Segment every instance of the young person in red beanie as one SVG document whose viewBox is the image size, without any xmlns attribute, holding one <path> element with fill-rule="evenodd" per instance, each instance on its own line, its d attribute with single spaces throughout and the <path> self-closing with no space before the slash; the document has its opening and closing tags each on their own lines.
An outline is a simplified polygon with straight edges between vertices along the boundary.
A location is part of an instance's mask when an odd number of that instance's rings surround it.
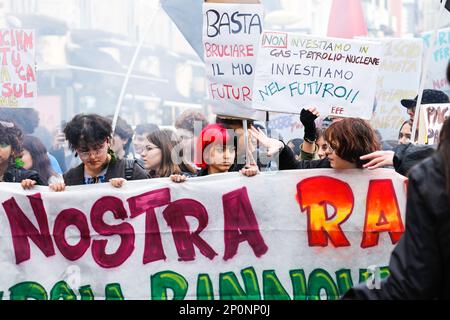
<svg viewBox="0 0 450 320">
<path fill-rule="evenodd" d="M 232 134 L 232 130 L 228 130 L 219 124 L 210 124 L 203 129 L 197 141 L 196 164 L 200 169 L 197 176 L 205 176 L 213 174 L 229 172 L 233 165 L 236 155 L 237 138 Z M 258 168 L 255 164 L 250 166 L 239 171 L 246 176 L 255 176 L 258 172 Z M 179 175 L 172 175 L 171 178 L 173 182 L 181 182 L 186 181 L 187 177 Z"/>
</svg>

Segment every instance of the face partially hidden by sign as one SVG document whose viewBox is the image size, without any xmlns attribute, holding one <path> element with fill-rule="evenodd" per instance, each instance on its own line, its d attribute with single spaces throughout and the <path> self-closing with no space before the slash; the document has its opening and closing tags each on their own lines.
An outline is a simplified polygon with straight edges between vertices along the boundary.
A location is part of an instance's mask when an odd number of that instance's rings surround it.
<svg viewBox="0 0 450 320">
<path fill-rule="evenodd" d="M 410 117 L 410 120 L 409 121 L 413 122 L 414 120 L 416 107 L 412 107 L 407 109 L 407 113 Z"/>
</svg>

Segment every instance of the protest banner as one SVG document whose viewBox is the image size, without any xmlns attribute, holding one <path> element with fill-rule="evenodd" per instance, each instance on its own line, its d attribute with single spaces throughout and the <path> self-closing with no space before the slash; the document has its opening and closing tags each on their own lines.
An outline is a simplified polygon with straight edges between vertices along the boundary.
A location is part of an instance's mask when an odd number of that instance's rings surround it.
<svg viewBox="0 0 450 320">
<path fill-rule="evenodd" d="M 252 91 L 259 38 L 263 28 L 263 6 L 259 4 L 236 4 L 214 3 L 203 3 L 203 35 L 204 57 L 207 74 L 207 90 L 213 113 L 217 114 L 259 120 L 264 120 L 264 113 L 256 111 L 251 108 L 252 98 Z"/>
<path fill-rule="evenodd" d="M 201 299 L 266 299 L 336 299 L 358 282 L 375 282 L 389 274 L 387 266 L 391 252 L 404 231 L 404 218 L 406 178 L 387 168 L 374 171 L 317 169 L 284 171 L 260 174 L 251 178 L 234 173 L 191 179 L 180 185 L 165 179 L 127 182 L 122 189 L 115 189 L 108 184 L 71 187 L 64 193 L 47 192 L 48 188 L 40 187 L 24 192 L 18 184 L 0 183 L 0 268 L 0 299 Z"/>
<path fill-rule="evenodd" d="M 423 144 L 436 145 L 439 143 L 439 138 L 441 129 L 445 120 L 450 116 L 450 104 L 427 104 L 421 106 L 421 111 L 419 126 L 419 143 Z"/>
<path fill-rule="evenodd" d="M 409 118 L 405 108 L 399 103 L 403 99 L 415 98 L 419 89 L 422 58 L 423 44 L 421 39 L 387 39 L 382 41 L 383 49 L 383 58 L 380 65 L 376 88 L 376 100 L 377 104 L 374 116 L 371 121 L 372 126 L 379 131 L 384 140 L 398 140 L 399 130 L 403 122 Z"/>
<path fill-rule="evenodd" d="M 300 113 L 301 109 L 315 105 L 323 116 L 356 117 L 371 119 L 378 70 L 381 62 L 382 47 L 379 43 L 366 41 L 331 38 L 322 38 L 292 33 L 265 31 L 261 36 L 255 76 L 253 100 L 253 108 L 261 110 L 290 113 Z"/>
<path fill-rule="evenodd" d="M 0 29 L 0 59 L 1 63 L 0 76 L 1 90 L 0 103 L 0 107 L 23 108 L 29 108 L 34 107 L 37 95 L 37 88 L 35 68 L 35 35 L 34 30 L 10 29 Z"/>
<path fill-rule="evenodd" d="M 447 28 L 438 30 L 436 41 L 431 54 L 431 58 L 429 62 L 428 71 L 426 75 L 425 89 L 432 89 L 444 91 L 448 95 L 450 96 L 450 86 L 446 78 L 446 70 L 448 63 L 450 60 L 450 28 Z M 430 48 L 432 43 L 432 32 L 422 34 L 424 45 L 426 49 Z"/>
</svg>

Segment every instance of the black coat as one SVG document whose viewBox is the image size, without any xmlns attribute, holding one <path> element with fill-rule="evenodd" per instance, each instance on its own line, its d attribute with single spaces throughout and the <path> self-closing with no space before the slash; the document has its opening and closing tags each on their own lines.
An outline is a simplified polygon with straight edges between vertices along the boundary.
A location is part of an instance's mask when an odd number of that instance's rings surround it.
<svg viewBox="0 0 450 320">
<path fill-rule="evenodd" d="M 279 165 L 278 163 L 279 170 L 285 170 L 304 169 L 327 168 L 331 168 L 330 162 L 328 158 L 325 158 L 321 160 L 296 160 L 295 156 L 291 148 L 285 145 L 279 155 Z"/>
<path fill-rule="evenodd" d="M 123 159 L 121 160 L 117 160 L 109 164 L 108 169 L 106 173 L 106 181 L 115 178 L 126 178 L 125 170 L 127 161 L 133 161 L 133 174 L 131 180 L 138 180 L 149 179 L 148 174 L 136 161 L 132 160 L 127 160 Z M 84 164 L 80 164 L 79 166 L 72 169 L 63 175 L 65 184 L 69 186 L 78 185 L 84 185 L 85 182 L 84 177 Z"/>
<path fill-rule="evenodd" d="M 408 144 L 400 144 L 394 148 L 395 155 L 393 161 L 395 170 L 402 175 L 407 176 L 412 167 L 417 164 L 421 161 L 429 157 L 434 154 L 436 150 L 436 146 L 422 145 L 415 145 L 410 143 Z"/>
<path fill-rule="evenodd" d="M 406 230 L 391 256 L 389 267 L 391 273 L 389 277 L 381 282 L 381 290 L 369 290 L 365 284 L 361 284 L 357 287 L 350 289 L 345 295 L 343 299 L 450 299 L 450 217 L 449 200 L 446 192 L 445 173 L 443 159 L 440 153 L 437 153 L 412 169 L 409 174 L 406 213 Z"/>
<path fill-rule="evenodd" d="M 19 183 L 23 181 L 24 180 L 28 179 L 36 181 L 37 185 L 41 185 L 42 186 L 46 185 L 40 178 L 37 172 L 30 170 L 26 170 L 21 168 L 9 167 L 5 173 L 3 179 L 4 182 L 8 182 Z"/>
</svg>

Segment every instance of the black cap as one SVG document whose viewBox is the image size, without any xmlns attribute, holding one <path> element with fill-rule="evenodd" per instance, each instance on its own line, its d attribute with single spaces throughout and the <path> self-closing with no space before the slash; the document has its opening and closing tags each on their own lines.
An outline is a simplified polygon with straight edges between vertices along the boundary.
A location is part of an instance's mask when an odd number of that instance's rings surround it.
<svg viewBox="0 0 450 320">
<path fill-rule="evenodd" d="M 449 103 L 450 101 L 448 96 L 444 92 L 439 90 L 425 89 L 423 93 L 421 104 L 432 104 Z M 416 95 L 415 99 L 405 99 L 401 100 L 401 104 L 408 109 L 416 106 L 418 98 Z"/>
</svg>

